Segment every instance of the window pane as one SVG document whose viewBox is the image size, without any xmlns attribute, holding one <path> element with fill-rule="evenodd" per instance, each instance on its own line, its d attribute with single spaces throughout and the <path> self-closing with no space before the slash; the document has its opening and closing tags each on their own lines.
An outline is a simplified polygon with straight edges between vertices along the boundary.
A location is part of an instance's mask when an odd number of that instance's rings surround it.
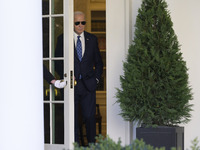
<svg viewBox="0 0 200 150">
<path fill-rule="evenodd" d="M 43 58 L 48 57 L 49 57 L 49 19 L 47 18 L 43 18 Z"/>
<path fill-rule="evenodd" d="M 63 34 L 63 17 L 54 17 L 56 18 L 52 18 L 52 56 L 55 57 L 53 56 L 58 57 L 63 57 L 63 42 L 61 47 L 57 47 L 56 49 L 56 46 L 58 41 L 57 40 L 59 36 Z"/>
<path fill-rule="evenodd" d="M 42 14 L 45 15 L 49 14 L 49 0 L 42 0 Z"/>
<path fill-rule="evenodd" d="M 52 0 L 52 12 L 51 10 L 52 14 L 63 14 L 63 0 Z"/>
<path fill-rule="evenodd" d="M 63 68 L 64 70 L 63 64 L 64 66 L 63 60 L 56 60 L 52 61 L 52 69 L 53 75 L 54 75 L 56 79 L 63 79 L 64 75 L 64 71 Z"/>
<path fill-rule="evenodd" d="M 50 84 L 46 81 L 44 77 L 43 78 L 43 89 L 44 93 L 43 91 L 43 97 L 44 101 L 49 101 L 50 99 Z M 49 61 L 43 61 L 44 66 L 49 70 Z"/>
<path fill-rule="evenodd" d="M 56 88 L 53 86 L 52 91 L 52 101 L 64 101 L 64 89 L 60 89 Z"/>
<path fill-rule="evenodd" d="M 44 138 L 45 142 L 46 143 L 50 143 L 50 104 L 44 104 L 44 136 L 45 140 Z"/>
<path fill-rule="evenodd" d="M 64 66 L 63 60 L 54 60 L 56 61 L 52 61 L 52 70 L 54 75 L 56 79 L 58 79 L 62 80 L 64 77 L 64 72 L 63 68 L 64 70 L 63 64 Z M 64 101 L 64 89 L 62 89 L 54 88 L 53 93 L 53 100 L 60 101 Z"/>
<path fill-rule="evenodd" d="M 53 114 L 52 113 L 53 119 L 53 144 L 64 144 L 64 104 L 53 104 L 52 110 Z"/>
</svg>

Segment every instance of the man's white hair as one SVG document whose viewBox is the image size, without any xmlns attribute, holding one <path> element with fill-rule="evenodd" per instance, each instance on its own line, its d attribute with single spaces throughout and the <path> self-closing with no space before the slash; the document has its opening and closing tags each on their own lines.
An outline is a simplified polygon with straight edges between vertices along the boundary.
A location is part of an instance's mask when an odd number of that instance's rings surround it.
<svg viewBox="0 0 200 150">
<path fill-rule="evenodd" d="M 83 12 L 79 11 L 75 11 L 74 14 L 74 16 L 79 15 L 84 15 L 85 17 L 85 14 Z"/>
</svg>

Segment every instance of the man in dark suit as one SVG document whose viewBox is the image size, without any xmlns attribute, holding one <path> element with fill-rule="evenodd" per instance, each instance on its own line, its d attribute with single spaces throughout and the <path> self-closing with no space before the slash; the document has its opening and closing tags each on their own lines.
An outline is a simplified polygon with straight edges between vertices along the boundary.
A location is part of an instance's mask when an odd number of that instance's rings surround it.
<svg viewBox="0 0 200 150">
<path fill-rule="evenodd" d="M 75 42 L 74 51 L 74 74 L 77 84 L 75 87 L 75 141 L 79 143 L 78 130 L 78 114 L 80 114 L 78 111 L 78 106 L 80 103 L 81 109 L 81 113 L 85 122 L 86 127 L 86 131 L 88 143 L 95 143 L 96 129 L 95 115 L 96 111 L 96 90 L 97 84 L 98 84 L 102 74 L 103 70 L 103 65 L 98 45 L 97 37 L 96 36 L 85 31 L 84 32 L 86 23 L 85 19 L 85 15 L 81 12 L 75 12 L 74 15 L 74 44 Z"/>
<path fill-rule="evenodd" d="M 80 116 L 77 116 L 81 113 L 86 126 L 86 131 L 88 143 L 94 143 L 96 134 L 96 123 L 95 119 L 96 107 L 96 88 L 98 84 L 102 74 L 103 70 L 103 64 L 98 46 L 98 42 L 96 36 L 85 31 L 85 26 L 86 22 L 85 19 L 85 15 L 81 12 L 75 12 L 74 15 L 74 68 L 75 84 L 76 82 L 75 89 L 74 99 L 75 111 L 75 142 L 79 142 L 79 129 L 78 120 Z M 59 57 L 63 57 L 63 34 L 58 37 L 56 49 L 55 56 Z M 81 112 L 79 112 L 79 106 L 81 106 Z M 61 64 L 57 65 L 61 67 Z"/>
</svg>

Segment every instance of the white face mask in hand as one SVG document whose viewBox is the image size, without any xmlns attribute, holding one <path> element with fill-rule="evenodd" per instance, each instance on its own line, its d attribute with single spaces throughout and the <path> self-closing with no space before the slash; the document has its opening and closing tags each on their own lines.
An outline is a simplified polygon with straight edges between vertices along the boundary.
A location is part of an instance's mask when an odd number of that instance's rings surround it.
<svg viewBox="0 0 200 150">
<path fill-rule="evenodd" d="M 54 84 L 55 87 L 58 88 L 63 88 L 67 85 L 67 81 L 63 80 L 56 80 Z"/>
</svg>

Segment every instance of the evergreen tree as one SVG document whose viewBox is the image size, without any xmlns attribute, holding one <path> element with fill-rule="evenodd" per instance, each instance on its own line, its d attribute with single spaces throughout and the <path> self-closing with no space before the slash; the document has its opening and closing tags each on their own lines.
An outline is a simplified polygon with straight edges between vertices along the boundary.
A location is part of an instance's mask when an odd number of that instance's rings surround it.
<svg viewBox="0 0 200 150">
<path fill-rule="evenodd" d="M 129 48 L 127 58 L 123 65 L 124 75 L 120 77 L 121 85 L 121 89 L 117 89 L 116 98 L 117 96 L 117 101 L 120 105 L 122 111 L 121 114 L 124 119 L 128 121 L 138 121 L 147 125 L 148 126 L 160 125 L 173 126 L 182 123 L 187 123 L 191 117 L 192 104 L 188 103 L 192 98 L 191 88 L 188 82 L 188 76 L 186 63 L 183 59 L 179 44 L 173 28 L 173 24 L 171 20 L 169 11 L 167 9 L 167 3 L 163 0 L 143 0 L 136 19 L 135 30 L 135 36 L 132 44 Z"/>
</svg>

